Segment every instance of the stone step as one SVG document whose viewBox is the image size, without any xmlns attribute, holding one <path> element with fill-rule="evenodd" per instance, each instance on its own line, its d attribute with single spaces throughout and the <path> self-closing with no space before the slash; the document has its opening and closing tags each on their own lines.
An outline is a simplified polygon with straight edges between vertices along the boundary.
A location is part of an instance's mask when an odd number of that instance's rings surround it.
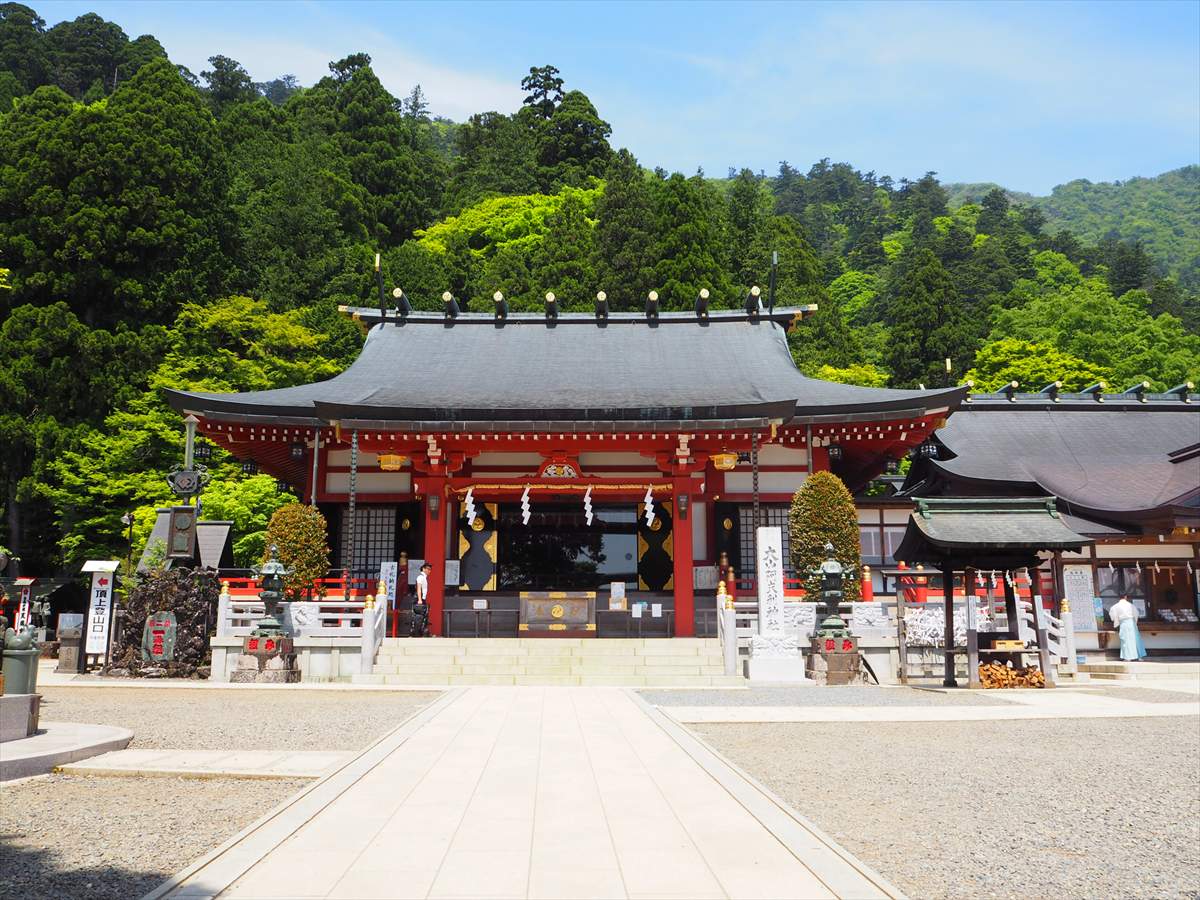
<svg viewBox="0 0 1200 900">
<path fill-rule="evenodd" d="M 659 687 L 742 687 L 746 682 L 739 676 L 726 676 L 722 674 L 679 674 L 675 675 L 619 674 L 531 674 L 516 673 L 500 674 L 467 673 L 451 674 L 391 674 L 374 673 L 353 675 L 352 682 L 358 684 L 408 685 L 424 686 L 485 685 L 596 686 Z"/>
</svg>

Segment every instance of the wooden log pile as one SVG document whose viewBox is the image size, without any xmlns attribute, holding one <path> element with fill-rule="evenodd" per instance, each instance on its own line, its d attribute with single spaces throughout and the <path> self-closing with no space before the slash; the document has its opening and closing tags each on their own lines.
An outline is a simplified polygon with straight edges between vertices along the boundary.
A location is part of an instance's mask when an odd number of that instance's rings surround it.
<svg viewBox="0 0 1200 900">
<path fill-rule="evenodd" d="M 980 682 L 983 688 L 991 689 L 1012 688 L 1045 688 L 1045 676 L 1037 666 L 1030 666 L 1018 669 L 996 662 L 992 662 L 979 665 Z"/>
</svg>

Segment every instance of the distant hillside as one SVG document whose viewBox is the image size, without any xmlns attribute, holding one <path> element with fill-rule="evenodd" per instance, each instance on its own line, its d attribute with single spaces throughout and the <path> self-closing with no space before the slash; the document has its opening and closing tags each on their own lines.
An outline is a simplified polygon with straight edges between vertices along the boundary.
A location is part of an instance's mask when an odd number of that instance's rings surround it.
<svg viewBox="0 0 1200 900">
<path fill-rule="evenodd" d="M 1006 191 L 1013 202 L 1037 206 L 1047 218 L 1046 231 L 1051 233 L 1063 227 L 1085 241 L 1094 242 L 1109 236 L 1142 241 L 1150 255 L 1186 288 L 1193 290 L 1200 286 L 1200 166 L 1191 165 L 1150 178 L 1133 178 L 1123 182 L 1095 183 L 1082 179 L 1055 187 L 1049 197 L 1038 197 L 1018 192 Z M 997 184 L 946 184 L 952 208 L 977 201 Z"/>
</svg>

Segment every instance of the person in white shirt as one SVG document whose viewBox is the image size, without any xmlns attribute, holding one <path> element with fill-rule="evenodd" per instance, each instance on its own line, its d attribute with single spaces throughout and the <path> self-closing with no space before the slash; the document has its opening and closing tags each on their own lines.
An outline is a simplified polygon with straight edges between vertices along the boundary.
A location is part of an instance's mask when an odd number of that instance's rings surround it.
<svg viewBox="0 0 1200 900">
<path fill-rule="evenodd" d="M 1127 595 L 1121 595 L 1119 601 L 1110 608 L 1109 614 L 1120 638 L 1120 659 L 1127 661 L 1135 661 L 1147 655 L 1137 626 L 1138 614 L 1137 608 L 1131 603 Z"/>
<path fill-rule="evenodd" d="M 429 609 L 428 604 L 429 582 L 429 574 L 432 570 L 432 566 L 426 563 L 421 566 L 416 581 L 416 598 L 413 606 L 411 636 L 424 636 L 428 630 Z"/>
</svg>

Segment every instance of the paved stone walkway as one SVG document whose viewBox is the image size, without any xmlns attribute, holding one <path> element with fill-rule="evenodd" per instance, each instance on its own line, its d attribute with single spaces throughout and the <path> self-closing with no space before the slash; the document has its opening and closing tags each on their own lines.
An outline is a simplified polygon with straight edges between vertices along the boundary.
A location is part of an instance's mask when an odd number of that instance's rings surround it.
<svg viewBox="0 0 1200 900">
<path fill-rule="evenodd" d="M 150 896 L 203 897 L 546 897 L 737 897 L 896 897 L 896 890 L 665 716 L 628 691 L 602 688 L 478 687 L 451 692 L 338 771 L 301 794 Z"/>
</svg>

